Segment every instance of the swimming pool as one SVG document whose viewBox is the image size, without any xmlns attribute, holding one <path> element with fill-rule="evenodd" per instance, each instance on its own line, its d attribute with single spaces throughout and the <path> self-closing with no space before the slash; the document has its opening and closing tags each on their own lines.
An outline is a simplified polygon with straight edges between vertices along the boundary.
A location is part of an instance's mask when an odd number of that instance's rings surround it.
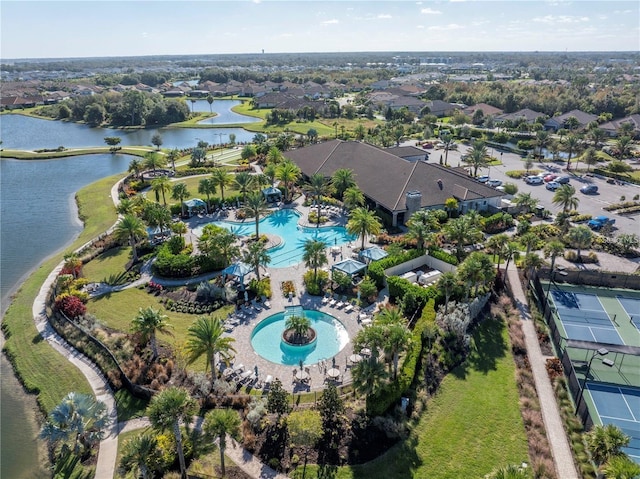
<svg viewBox="0 0 640 479">
<path fill-rule="evenodd" d="M 333 316 L 316 310 L 303 310 L 301 308 L 294 313 L 301 314 L 308 318 L 317 334 L 317 340 L 310 346 L 290 346 L 282 341 L 282 334 L 285 328 L 287 313 L 286 311 L 274 314 L 260 322 L 254 329 L 251 336 L 251 344 L 257 354 L 271 362 L 284 365 L 298 365 L 301 361 L 307 365 L 317 363 L 321 360 L 331 358 L 341 351 L 349 342 L 349 336 L 343 324 Z"/>
<path fill-rule="evenodd" d="M 303 227 L 298 225 L 300 214 L 294 210 L 286 209 L 275 211 L 259 221 L 259 232 L 279 236 L 283 242 L 277 246 L 268 250 L 271 257 L 270 267 L 277 268 L 289 267 L 301 263 L 304 252 L 304 243 L 310 239 L 322 241 L 328 246 L 341 245 L 355 240 L 354 236 L 347 234 L 345 227 Z M 240 236 L 247 236 L 255 233 L 255 222 L 250 219 L 244 222 L 218 221 L 212 223 L 227 229 Z M 199 226 L 192 231 L 199 237 L 203 226 Z"/>
</svg>

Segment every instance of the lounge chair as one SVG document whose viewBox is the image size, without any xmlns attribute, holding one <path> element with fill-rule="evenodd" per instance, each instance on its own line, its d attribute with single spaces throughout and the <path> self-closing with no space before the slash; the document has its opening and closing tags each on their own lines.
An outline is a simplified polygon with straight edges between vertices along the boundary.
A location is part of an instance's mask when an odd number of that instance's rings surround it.
<svg viewBox="0 0 640 479">
<path fill-rule="evenodd" d="M 349 304 L 345 307 L 344 311 L 348 313 L 352 312 L 354 310 L 354 306 L 351 304 Z"/>
<path fill-rule="evenodd" d="M 330 302 L 331 297 L 329 293 L 326 293 L 324 297 L 322 299 L 322 304 L 326 304 Z"/>
<path fill-rule="evenodd" d="M 271 306 L 269 299 L 265 296 L 262 296 L 262 304 L 264 307 L 268 309 L 272 307 Z"/>
<path fill-rule="evenodd" d="M 329 302 L 329 306 L 332 307 L 336 306 L 337 301 L 337 296 L 336 294 Z"/>
<path fill-rule="evenodd" d="M 252 307 L 257 311 L 260 312 L 262 311 L 262 307 L 257 303 L 255 299 L 251 302 Z"/>
</svg>

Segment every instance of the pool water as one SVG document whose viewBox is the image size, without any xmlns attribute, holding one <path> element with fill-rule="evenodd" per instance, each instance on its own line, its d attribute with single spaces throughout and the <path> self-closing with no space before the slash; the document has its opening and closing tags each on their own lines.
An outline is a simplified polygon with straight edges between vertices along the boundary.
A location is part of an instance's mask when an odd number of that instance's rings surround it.
<svg viewBox="0 0 640 479">
<path fill-rule="evenodd" d="M 263 218 L 259 221 L 259 234 L 264 233 L 279 236 L 282 240 L 281 244 L 268 250 L 271 260 L 268 267 L 279 268 L 292 266 L 302 262 L 304 251 L 304 243 L 310 239 L 322 241 L 328 246 L 339 246 L 355 240 L 355 236 L 349 235 L 344 227 L 333 226 L 329 227 L 303 227 L 298 225 L 300 215 L 294 210 L 285 209 L 276 211 Z M 249 218 L 246 222 L 218 221 L 212 223 L 227 229 L 240 236 L 247 236 L 255 233 L 255 222 Z M 198 237 L 201 233 L 202 225 L 193 230 Z"/>
<path fill-rule="evenodd" d="M 301 361 L 307 365 L 318 363 L 321 359 L 330 359 L 342 350 L 349 343 L 349 336 L 343 324 L 334 317 L 323 312 L 312 310 L 303 310 L 294 314 L 302 314 L 309 319 L 317 334 L 317 340 L 313 345 L 298 347 L 287 345 L 281 339 L 285 329 L 286 317 L 286 312 L 277 313 L 261 321 L 254 329 L 251 336 L 251 344 L 255 351 L 263 358 L 274 363 L 285 365 L 299 365 Z"/>
</svg>

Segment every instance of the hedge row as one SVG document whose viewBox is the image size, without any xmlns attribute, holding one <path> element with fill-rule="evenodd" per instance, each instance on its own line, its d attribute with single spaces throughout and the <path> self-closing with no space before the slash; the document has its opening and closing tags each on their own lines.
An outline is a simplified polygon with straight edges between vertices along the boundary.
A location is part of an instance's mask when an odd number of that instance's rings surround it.
<svg viewBox="0 0 640 479">
<path fill-rule="evenodd" d="M 402 396 L 411 386 L 419 369 L 419 362 L 423 352 L 423 334 L 428 325 L 435 324 L 435 303 L 432 298 L 425 306 L 419 320 L 417 321 L 412 333 L 412 338 L 396 380 L 383 387 L 375 394 L 367 397 L 367 411 L 373 416 L 378 416 L 383 414 L 394 404 L 399 401 Z"/>
<path fill-rule="evenodd" d="M 412 292 L 424 305 L 431 299 L 435 299 L 438 295 L 438 291 L 433 287 L 424 288 L 405 279 L 397 276 L 391 276 L 387 278 L 387 282 L 390 298 L 398 302 L 409 292 Z"/>
<path fill-rule="evenodd" d="M 384 288 L 385 275 L 384 270 L 413 259 L 417 258 L 423 254 L 420 250 L 409 250 L 397 255 L 390 256 L 374 262 L 372 262 L 368 269 L 368 275 L 376 284 L 376 286 L 379 290 Z"/>
<path fill-rule="evenodd" d="M 428 251 L 429 255 L 435 258 L 450 264 L 454 265 L 458 265 L 458 259 L 453 255 L 448 253 L 440 248 L 436 246 L 431 246 Z"/>
</svg>

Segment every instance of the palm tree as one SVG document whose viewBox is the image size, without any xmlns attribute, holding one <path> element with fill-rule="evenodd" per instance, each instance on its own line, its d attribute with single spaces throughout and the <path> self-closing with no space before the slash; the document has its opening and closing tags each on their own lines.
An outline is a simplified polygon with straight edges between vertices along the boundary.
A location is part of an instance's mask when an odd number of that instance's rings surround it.
<svg viewBox="0 0 640 479">
<path fill-rule="evenodd" d="M 274 186 L 275 181 L 277 174 L 277 168 L 275 164 L 269 164 L 266 165 L 263 169 L 263 174 L 269 181 L 270 186 Z"/>
<path fill-rule="evenodd" d="M 520 256 L 520 246 L 517 242 L 511 241 L 508 242 L 503 251 L 503 256 L 506 262 L 505 267 L 505 271 L 509 270 L 508 269 L 511 259 L 518 260 Z"/>
<path fill-rule="evenodd" d="M 526 273 L 526 277 L 530 277 L 534 270 L 536 270 L 541 267 L 544 262 L 541 257 L 537 254 L 533 253 L 527 253 L 523 261 L 523 265 Z"/>
<path fill-rule="evenodd" d="M 347 188 L 342 196 L 342 200 L 347 210 L 353 209 L 359 206 L 363 206 L 365 203 L 365 198 L 363 193 L 358 187 L 354 186 L 354 187 Z"/>
<path fill-rule="evenodd" d="M 444 272 L 440 277 L 437 284 L 438 289 L 443 290 L 445 297 L 445 315 L 448 311 L 448 305 L 450 298 L 454 291 L 458 283 L 456 276 L 454 272 Z"/>
<path fill-rule="evenodd" d="M 156 436 L 146 432 L 125 441 L 122 447 L 123 451 L 120 461 L 120 467 L 126 472 L 131 472 L 139 474 L 142 479 L 153 479 L 154 472 L 158 467 L 161 460 L 161 454 L 159 450 Z"/>
<path fill-rule="evenodd" d="M 620 428 L 612 424 L 605 425 L 595 425 L 586 435 L 586 442 L 594 462 L 599 465 L 603 465 L 610 459 L 621 454 L 621 449 L 628 446 L 630 442 L 630 437 L 625 434 Z"/>
<path fill-rule="evenodd" d="M 168 208 L 157 203 L 148 202 L 142 213 L 142 219 L 151 227 L 157 227 L 162 232 L 169 231 L 172 220 L 171 214 Z"/>
<path fill-rule="evenodd" d="M 185 183 L 175 183 L 172 188 L 172 198 L 180 202 L 182 216 L 186 215 L 185 214 L 184 209 L 184 201 L 191 196 Z"/>
<path fill-rule="evenodd" d="M 632 142 L 632 138 L 629 136 L 620 136 L 615 142 L 615 146 L 617 153 L 618 159 L 622 159 L 626 157 L 630 154 L 631 150 Z"/>
<path fill-rule="evenodd" d="M 376 235 L 380 233 L 382 229 L 382 224 L 374 212 L 364 207 L 359 207 L 352 211 L 346 226 L 348 233 L 354 235 L 361 237 L 361 249 L 364 249 L 365 241 L 368 235 Z"/>
<path fill-rule="evenodd" d="M 407 223 L 408 231 L 407 235 L 408 237 L 417 241 L 417 249 L 421 251 L 425 249 L 425 244 L 430 238 L 433 232 L 438 229 L 439 224 L 433 211 L 429 210 L 419 210 L 412 214 Z"/>
<path fill-rule="evenodd" d="M 290 161 L 286 160 L 281 162 L 276 169 L 276 178 L 280 180 L 284 184 L 285 192 L 285 199 L 290 201 L 293 196 L 293 184 L 299 179 L 301 172 L 299 167 Z"/>
<path fill-rule="evenodd" d="M 171 192 L 172 188 L 170 179 L 166 176 L 162 176 L 152 180 L 151 185 L 151 189 L 155 192 L 156 196 L 156 201 L 159 201 L 159 194 L 162 194 L 163 203 L 166 207 L 166 193 Z"/>
<path fill-rule="evenodd" d="M 166 163 L 165 159 L 161 155 L 154 151 L 149 151 L 144 156 L 143 166 L 147 169 L 152 169 L 154 174 L 158 168 L 164 167 Z"/>
<path fill-rule="evenodd" d="M 590 169 L 591 166 L 596 164 L 598 159 L 596 153 L 596 151 L 594 147 L 589 147 L 585 152 L 582 157 L 582 161 L 587 165 L 587 173 L 589 173 Z"/>
<path fill-rule="evenodd" d="M 358 393 L 368 398 L 376 394 L 385 383 L 387 375 L 384 365 L 378 361 L 373 354 L 372 356 L 355 364 L 351 370 L 354 390 Z M 368 410 L 369 404 L 369 400 L 366 404 Z"/>
<path fill-rule="evenodd" d="M 580 144 L 580 140 L 578 136 L 574 134 L 570 134 L 564 139 L 564 144 L 567 149 L 568 158 L 567 159 L 567 165 L 566 169 L 569 171 L 571 165 L 570 164 L 572 155 L 578 148 Z"/>
<path fill-rule="evenodd" d="M 536 132 L 536 138 L 535 142 L 536 146 L 538 149 L 538 154 L 542 156 L 542 149 L 547 147 L 549 144 L 551 139 L 550 139 L 548 131 L 542 130 Z"/>
<path fill-rule="evenodd" d="M 207 231 L 208 224 L 203 229 L 203 233 L 198 242 L 198 247 L 202 253 L 208 256 L 215 261 L 221 261 L 225 267 L 229 265 L 232 258 L 237 257 L 240 253 L 240 248 L 236 245 L 237 238 L 232 232 L 221 227 L 217 227 L 211 232 Z"/>
<path fill-rule="evenodd" d="M 232 183 L 233 179 L 232 175 L 224 168 L 218 168 L 213 171 L 211 175 L 212 180 L 213 180 L 215 185 L 220 188 L 221 194 L 221 201 L 224 202 L 224 191 L 225 187 L 230 185 Z"/>
<path fill-rule="evenodd" d="M 392 363 L 393 369 L 392 378 L 395 380 L 397 376 L 399 357 L 402 352 L 406 350 L 410 343 L 411 339 L 411 332 L 407 327 L 405 318 L 402 315 L 399 308 L 394 307 L 383 310 L 377 317 L 376 321 L 384 328 L 382 348 L 386 357 L 390 359 L 390 370 Z"/>
<path fill-rule="evenodd" d="M 82 270 L 83 262 L 75 252 L 64 254 L 64 259 L 63 270 L 70 272 L 74 279 L 77 279 L 80 275 Z"/>
<path fill-rule="evenodd" d="M 187 390 L 183 388 L 171 387 L 160 392 L 153 397 L 150 404 L 147 409 L 147 414 L 151 423 L 153 428 L 160 431 L 171 430 L 176 441 L 176 450 L 178 455 L 182 479 L 187 479 L 186 470 L 186 466 L 180 426 L 181 421 L 188 425 L 191 421 L 197 408 L 197 404 L 190 396 Z"/>
<path fill-rule="evenodd" d="M 138 314 L 132 321 L 132 331 L 140 334 L 141 340 L 145 343 L 149 342 L 152 352 L 152 361 L 158 357 L 156 334 L 160 333 L 172 336 L 174 335 L 170 330 L 172 327 L 168 321 L 168 317 L 150 306 L 146 308 L 140 308 Z"/>
<path fill-rule="evenodd" d="M 580 254 L 582 249 L 590 247 L 593 239 L 593 234 L 591 230 L 587 226 L 581 225 L 570 229 L 567 235 L 567 239 L 572 247 L 576 248 L 577 252 L 577 257 L 579 261 L 581 256 Z"/>
<path fill-rule="evenodd" d="M 207 201 L 207 208 L 211 207 L 210 206 L 210 196 L 217 192 L 216 188 L 216 184 L 212 177 L 204 178 L 200 179 L 198 186 L 198 193 L 206 195 Z"/>
<path fill-rule="evenodd" d="M 39 437 L 49 442 L 53 448 L 61 443 L 71 448 L 74 453 L 81 456 L 91 447 L 101 441 L 104 436 L 104 429 L 110 424 L 106 406 L 103 402 L 96 400 L 92 395 L 70 392 L 50 413 L 46 422 L 40 432 Z"/>
<path fill-rule="evenodd" d="M 114 236 L 118 242 L 123 242 L 128 240 L 132 249 L 132 263 L 136 263 L 138 260 L 136 245 L 138 240 L 146 235 L 146 230 L 142 220 L 135 216 L 130 214 L 127 214 L 118 222 L 114 230 Z"/>
<path fill-rule="evenodd" d="M 281 163 L 284 159 L 284 156 L 283 156 L 281 151 L 275 146 L 271 146 L 268 151 L 266 158 L 267 164 L 270 165 L 277 165 Z"/>
<path fill-rule="evenodd" d="M 142 163 L 140 159 L 136 158 L 135 158 L 130 161 L 128 169 L 128 172 L 133 173 L 136 178 L 138 178 L 142 168 Z"/>
<path fill-rule="evenodd" d="M 564 244 L 560 241 L 554 239 L 545 244 L 543 251 L 545 258 L 551 258 L 551 264 L 550 269 L 553 275 L 556 258 L 564 253 L 565 248 Z"/>
<path fill-rule="evenodd" d="M 262 192 L 258 191 L 249 193 L 249 194 L 246 198 L 244 207 L 243 209 L 247 217 L 253 217 L 255 222 L 255 228 L 256 242 L 259 238 L 259 225 L 260 217 L 264 215 L 268 212 L 268 208 L 264 199 Z"/>
<path fill-rule="evenodd" d="M 640 475 L 640 465 L 632 461 L 627 455 L 618 455 L 610 458 L 602 468 L 602 471 L 607 479 L 637 479 Z"/>
<path fill-rule="evenodd" d="M 592 143 L 594 148 L 598 149 L 600 145 L 605 139 L 607 135 L 605 131 L 600 128 L 594 128 L 589 130 L 587 134 L 588 138 Z"/>
<path fill-rule="evenodd" d="M 214 99 L 212 95 L 210 94 L 208 94 L 206 98 L 207 102 L 209 103 L 210 109 L 210 113 L 212 113 L 212 104 L 214 101 Z"/>
<path fill-rule="evenodd" d="M 271 258 L 264 243 L 260 241 L 254 241 L 249 244 L 247 249 L 244 253 L 243 257 L 243 261 L 253 267 L 256 273 L 257 281 L 260 282 L 260 267 L 267 267 L 271 260 Z"/>
<path fill-rule="evenodd" d="M 175 172 L 175 161 L 179 158 L 180 154 L 178 149 L 174 148 L 169 152 L 167 156 L 167 160 L 171 162 L 172 168 Z"/>
<path fill-rule="evenodd" d="M 514 198 L 513 203 L 517 206 L 522 209 L 525 214 L 530 212 L 536 207 L 538 203 L 537 199 L 532 197 L 531 193 L 518 193 Z"/>
<path fill-rule="evenodd" d="M 577 207 L 579 203 L 579 199 L 575 195 L 576 191 L 574 187 L 568 184 L 564 184 L 559 187 L 555 192 L 552 201 L 553 204 L 557 205 L 562 207 L 562 211 L 566 213 Z"/>
<path fill-rule="evenodd" d="M 121 198 L 116 208 L 116 212 L 120 215 L 133 214 L 135 213 L 134 206 L 134 202 L 129 198 Z"/>
<path fill-rule="evenodd" d="M 506 234 L 502 233 L 493 236 L 489 238 L 486 245 L 489 252 L 494 255 L 494 261 L 497 255 L 497 271 L 499 271 L 500 262 L 502 253 L 506 245 L 509 240 L 509 238 Z"/>
<path fill-rule="evenodd" d="M 224 337 L 224 327 L 219 318 L 203 317 L 199 317 L 188 329 L 186 346 L 187 358 L 188 364 L 192 364 L 202 356 L 205 355 L 206 359 L 206 368 L 211 368 L 212 385 L 216 378 L 215 357 L 217 353 L 223 361 L 228 362 L 231 357 L 231 354 L 236 352 L 232 345 L 235 339 L 230 337 Z"/>
<path fill-rule="evenodd" d="M 447 130 L 446 130 L 441 133 L 440 138 L 440 139 L 444 144 L 445 156 L 445 160 L 444 165 L 447 166 L 448 164 L 448 153 L 453 143 L 453 137 L 449 131 Z"/>
<path fill-rule="evenodd" d="M 472 150 L 464 161 L 472 165 L 474 169 L 474 176 L 477 176 L 478 169 L 484 167 L 488 165 L 488 152 L 485 144 L 481 141 L 476 141 L 473 145 Z"/>
<path fill-rule="evenodd" d="M 304 244 L 303 262 L 305 262 L 305 266 L 309 268 L 313 268 L 314 274 L 314 282 L 317 281 L 317 269 L 328 263 L 328 260 L 326 254 L 326 244 L 322 241 L 309 239 Z"/>
<path fill-rule="evenodd" d="M 254 181 L 254 177 L 247 172 L 240 172 L 235 175 L 235 184 L 239 192 L 242 196 L 243 204 L 246 200 L 246 196 L 248 191 L 252 188 Z"/>
<path fill-rule="evenodd" d="M 445 237 L 447 241 L 455 245 L 455 254 L 458 261 L 461 261 L 464 256 L 464 246 L 481 240 L 483 236 L 482 231 L 474 224 L 467 215 L 451 220 L 445 225 L 444 230 Z"/>
<path fill-rule="evenodd" d="M 184 234 L 186 234 L 188 230 L 187 226 L 184 222 L 180 221 L 178 221 L 171 224 L 171 231 L 176 234 L 177 234 L 182 238 Z"/>
<path fill-rule="evenodd" d="M 303 187 L 305 194 L 315 199 L 317 210 L 317 216 L 316 227 L 319 227 L 322 197 L 329 195 L 332 188 L 329 180 L 320 173 L 315 173 L 310 178 L 308 184 Z"/>
<path fill-rule="evenodd" d="M 481 252 L 472 252 L 469 256 L 458 268 L 457 272 L 462 281 L 468 283 L 467 296 L 472 284 L 475 285 L 474 292 L 474 296 L 477 296 L 480 286 L 483 286 L 490 282 L 495 278 L 496 272 L 493 267 L 490 257 L 486 254 Z"/>
<path fill-rule="evenodd" d="M 218 444 L 220 452 L 220 460 L 222 477 L 226 475 L 225 466 L 225 458 L 224 454 L 226 447 L 226 438 L 227 434 L 234 436 L 239 435 L 241 422 L 237 412 L 231 409 L 215 409 L 208 412 L 205 416 L 203 428 L 206 434 L 218 438 Z"/>
<path fill-rule="evenodd" d="M 525 255 L 529 255 L 532 249 L 538 242 L 538 235 L 532 232 L 528 232 L 520 236 L 519 241 L 526 249 Z"/>
<path fill-rule="evenodd" d="M 353 170 L 345 168 L 340 168 L 335 171 L 332 176 L 332 184 L 335 189 L 337 197 L 342 198 L 346 190 L 357 185 L 354 179 L 354 174 Z"/>
<path fill-rule="evenodd" d="M 302 315 L 292 315 L 286 318 L 285 325 L 286 330 L 292 330 L 297 340 L 300 341 L 307 338 L 308 333 L 311 326 L 311 322 L 306 316 Z"/>
</svg>

